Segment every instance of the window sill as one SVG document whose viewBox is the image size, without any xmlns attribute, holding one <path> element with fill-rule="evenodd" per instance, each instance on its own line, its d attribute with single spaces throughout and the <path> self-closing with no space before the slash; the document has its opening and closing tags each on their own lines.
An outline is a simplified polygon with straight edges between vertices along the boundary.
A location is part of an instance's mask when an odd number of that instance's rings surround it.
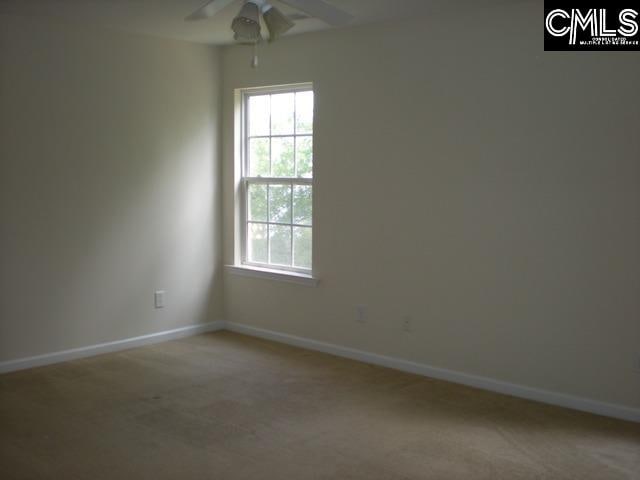
<svg viewBox="0 0 640 480">
<path fill-rule="evenodd" d="M 227 265 L 226 268 L 230 273 L 237 275 L 278 281 L 298 284 L 310 287 L 315 287 L 319 284 L 319 279 L 315 278 L 311 275 L 295 272 L 262 268 L 245 265 Z"/>
</svg>

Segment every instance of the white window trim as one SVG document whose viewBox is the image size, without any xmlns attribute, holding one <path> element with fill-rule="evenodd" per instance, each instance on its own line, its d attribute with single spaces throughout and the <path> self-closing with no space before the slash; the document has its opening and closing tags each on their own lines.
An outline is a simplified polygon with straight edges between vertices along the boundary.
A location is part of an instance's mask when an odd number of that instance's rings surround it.
<svg viewBox="0 0 640 480">
<path fill-rule="evenodd" d="M 290 271 L 277 270 L 246 265 L 227 265 L 226 268 L 230 273 L 240 276 L 259 278 L 297 284 L 312 287 L 319 285 L 319 279 L 312 276 L 313 275 L 299 273 Z"/>
<path fill-rule="evenodd" d="M 237 104 L 236 113 L 240 118 L 235 123 L 240 132 L 236 137 L 236 154 L 237 158 L 235 164 L 238 170 L 236 192 L 237 196 L 235 216 L 239 223 L 236 232 L 239 236 L 239 242 L 235 243 L 236 252 L 235 256 L 235 265 L 226 265 L 227 269 L 233 274 L 291 282 L 315 287 L 319 281 L 314 275 L 315 259 L 315 180 L 315 175 L 311 178 L 250 177 L 243 174 L 249 169 L 248 160 L 248 98 L 255 95 L 313 91 L 313 83 L 300 84 L 240 89 L 236 91 Z M 308 184 L 314 187 L 312 218 L 311 226 L 312 230 L 312 269 L 306 269 L 289 266 L 284 266 L 251 262 L 247 261 L 247 233 L 248 209 L 247 200 L 249 183 L 265 183 L 289 185 L 302 184 Z M 315 132 L 309 135 L 314 138 Z M 297 225 L 292 223 L 293 228 Z M 300 225 L 306 227 L 309 225 Z"/>
</svg>

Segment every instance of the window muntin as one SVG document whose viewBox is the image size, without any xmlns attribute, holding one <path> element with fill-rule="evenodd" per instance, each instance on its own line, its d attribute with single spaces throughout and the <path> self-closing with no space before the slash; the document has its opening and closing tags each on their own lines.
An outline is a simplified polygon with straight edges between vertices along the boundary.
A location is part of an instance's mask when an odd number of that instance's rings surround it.
<svg viewBox="0 0 640 480">
<path fill-rule="evenodd" d="M 245 91 L 242 96 L 243 132 L 242 190 L 243 194 L 242 238 L 242 262 L 248 265 L 307 273 L 312 272 L 313 184 L 313 91 L 309 84 L 295 87 L 269 88 Z"/>
</svg>

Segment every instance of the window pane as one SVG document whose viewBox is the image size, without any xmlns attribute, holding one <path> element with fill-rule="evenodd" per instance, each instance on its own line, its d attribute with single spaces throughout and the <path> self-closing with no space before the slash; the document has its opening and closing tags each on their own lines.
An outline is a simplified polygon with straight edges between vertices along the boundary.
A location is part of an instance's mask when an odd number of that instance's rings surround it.
<svg viewBox="0 0 640 480">
<path fill-rule="evenodd" d="M 313 175 L 313 142 L 312 137 L 305 136 L 303 137 L 297 137 L 296 142 L 296 154 L 297 176 L 304 178 L 311 178 Z"/>
<path fill-rule="evenodd" d="M 304 225 L 312 225 L 312 186 L 302 186 L 298 185 L 294 187 L 293 196 L 293 223 Z"/>
<path fill-rule="evenodd" d="M 270 132 L 270 95 L 262 95 L 260 96 L 253 96 L 249 97 L 249 135 L 252 136 L 268 136 Z"/>
<path fill-rule="evenodd" d="M 303 133 L 312 133 L 313 125 L 313 94 L 312 90 L 307 92 L 300 92 L 296 93 L 296 133 L 300 134 Z"/>
<path fill-rule="evenodd" d="M 247 243 L 248 243 L 247 249 L 248 247 L 247 257 L 250 262 L 263 263 L 268 263 L 268 250 L 267 225 L 249 223 L 247 231 L 248 235 Z"/>
<path fill-rule="evenodd" d="M 269 222 L 286 223 L 291 223 L 291 185 L 269 185 Z"/>
<path fill-rule="evenodd" d="M 294 260 L 294 266 L 302 268 L 311 268 L 312 264 L 312 228 L 308 227 L 293 227 Z"/>
<path fill-rule="evenodd" d="M 294 142 L 293 137 L 277 137 L 272 139 L 272 177 L 294 177 Z"/>
<path fill-rule="evenodd" d="M 293 93 L 287 93 L 283 94 L 271 95 L 271 135 L 290 135 L 294 133 L 294 106 L 295 98 Z"/>
<path fill-rule="evenodd" d="M 291 265 L 291 227 L 285 226 L 270 225 L 270 263 L 281 265 Z"/>
<path fill-rule="evenodd" d="M 251 139 L 249 148 L 250 150 L 249 154 L 250 158 L 250 176 L 258 177 L 259 176 L 269 176 L 270 172 L 270 163 L 269 159 L 270 153 L 270 148 L 269 139 L 257 138 L 259 139 Z"/>
<path fill-rule="evenodd" d="M 267 209 L 267 185 L 259 185 L 253 184 L 249 185 L 248 200 L 248 204 L 249 220 L 266 222 L 268 220 Z"/>
</svg>

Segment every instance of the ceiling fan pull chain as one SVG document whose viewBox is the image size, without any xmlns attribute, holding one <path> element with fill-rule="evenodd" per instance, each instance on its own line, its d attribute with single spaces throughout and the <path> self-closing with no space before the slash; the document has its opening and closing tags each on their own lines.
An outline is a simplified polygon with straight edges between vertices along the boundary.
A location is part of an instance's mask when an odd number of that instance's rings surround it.
<svg viewBox="0 0 640 480">
<path fill-rule="evenodd" d="M 255 42 L 253 46 L 253 56 L 251 64 L 252 69 L 257 69 L 259 64 L 258 59 L 258 42 Z"/>
</svg>

